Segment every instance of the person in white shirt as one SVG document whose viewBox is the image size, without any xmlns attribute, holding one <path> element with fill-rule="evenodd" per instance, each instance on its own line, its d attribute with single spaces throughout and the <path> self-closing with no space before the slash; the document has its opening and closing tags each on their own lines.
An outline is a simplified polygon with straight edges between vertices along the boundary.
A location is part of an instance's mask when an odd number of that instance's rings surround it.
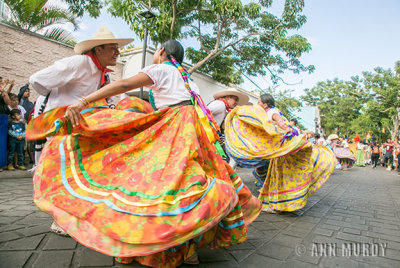
<svg viewBox="0 0 400 268">
<path fill-rule="evenodd" d="M 231 90 L 226 91 L 222 91 L 218 92 L 213 95 L 214 100 L 208 104 L 208 106 L 216 121 L 219 126 L 223 128 L 223 123 L 225 118 L 228 113 L 238 105 L 243 105 L 247 104 L 249 100 L 248 96 L 242 93 Z"/>
<path fill-rule="evenodd" d="M 83 41 L 77 44 L 74 49 L 76 55 L 57 61 L 52 65 L 32 75 L 29 80 L 31 87 L 41 95 L 45 96 L 49 95 L 45 110 L 45 112 L 55 108 L 71 104 L 88 95 L 94 92 L 106 84 L 106 73 L 111 71 L 106 66 L 115 66 L 119 53 L 119 47 L 130 43 L 134 39 L 116 39 L 112 33 L 104 24 L 95 34 L 93 39 Z"/>
<path fill-rule="evenodd" d="M 294 130 L 295 129 L 289 127 L 283 120 L 284 119 L 280 116 L 280 112 L 275 107 L 275 101 L 271 94 L 262 94 L 259 99 L 258 104 L 259 105 L 264 108 L 267 113 L 267 118 L 268 116 L 269 121 L 273 122 L 279 126 L 283 131 L 288 132 L 293 132 Z"/>
<path fill-rule="evenodd" d="M 325 141 L 324 136 L 317 133 L 316 135 L 315 133 L 316 143 L 317 145 L 321 145 L 326 146 L 327 144 L 326 139 Z"/>
<path fill-rule="evenodd" d="M 340 138 L 342 146 L 344 147 L 342 148 L 349 148 L 349 145 L 347 139 Z"/>
<path fill-rule="evenodd" d="M 275 108 L 275 101 L 272 95 L 268 94 L 262 94 L 259 99 L 258 103 L 266 112 L 269 121 L 277 125 L 284 131 L 289 134 L 294 135 L 298 135 L 297 131 L 289 126 L 284 120 L 281 116 L 281 114 L 279 110 Z M 262 187 L 264 183 L 266 177 L 268 173 L 269 163 L 269 159 L 265 163 L 255 168 L 252 173 L 256 180 L 256 187 Z M 273 213 L 273 210 L 268 207 L 264 206 L 263 210 L 270 213 Z"/>
<path fill-rule="evenodd" d="M 44 104 L 45 105 L 44 112 L 48 111 L 55 108 L 68 105 L 74 103 L 80 99 L 96 91 L 101 87 L 106 84 L 106 73 L 111 71 L 106 66 L 115 66 L 119 53 L 119 47 L 131 43 L 134 39 L 116 39 L 113 34 L 107 27 L 102 25 L 95 34 L 92 39 L 83 41 L 75 45 L 74 50 L 77 55 L 62 59 L 56 62 L 52 65 L 32 75 L 29 80 L 31 87 L 41 95 L 46 96 Z M 60 228 L 54 221 L 49 230 L 59 235 L 68 235 L 65 231 Z"/>
<path fill-rule="evenodd" d="M 248 96 L 242 93 L 231 90 L 226 91 L 222 91 L 218 92 L 213 95 L 214 100 L 207 105 L 208 106 L 218 125 L 221 129 L 221 133 L 219 133 L 221 144 L 226 153 L 225 143 L 224 128 L 224 120 L 228 113 L 238 105 L 242 105 L 247 104 L 249 100 Z M 235 161 L 232 158 L 224 157 L 222 158 L 226 161 L 229 161 L 230 166 L 235 169 L 237 165 Z"/>
</svg>

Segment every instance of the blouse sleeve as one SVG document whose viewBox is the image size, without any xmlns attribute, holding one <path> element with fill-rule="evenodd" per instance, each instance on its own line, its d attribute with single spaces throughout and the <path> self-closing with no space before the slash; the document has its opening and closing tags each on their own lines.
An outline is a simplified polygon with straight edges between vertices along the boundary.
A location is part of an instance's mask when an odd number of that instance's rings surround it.
<svg viewBox="0 0 400 268">
<path fill-rule="evenodd" d="M 154 90 L 159 90 L 160 88 L 160 81 L 163 74 L 162 64 L 154 64 L 144 68 L 139 72 L 141 72 L 147 75 L 153 82 L 153 84 L 151 85 L 146 85 L 146 87 L 151 89 Z"/>
<path fill-rule="evenodd" d="M 273 115 L 276 114 L 280 115 L 278 110 L 277 110 L 273 108 L 269 109 L 267 112 L 268 118 L 272 123 L 273 119 Z"/>
<path fill-rule="evenodd" d="M 216 100 L 214 101 L 212 101 L 208 106 L 208 107 L 213 115 L 218 125 L 221 126 L 222 123 L 225 118 L 226 114 L 226 109 L 225 105 L 222 101 Z"/>
</svg>

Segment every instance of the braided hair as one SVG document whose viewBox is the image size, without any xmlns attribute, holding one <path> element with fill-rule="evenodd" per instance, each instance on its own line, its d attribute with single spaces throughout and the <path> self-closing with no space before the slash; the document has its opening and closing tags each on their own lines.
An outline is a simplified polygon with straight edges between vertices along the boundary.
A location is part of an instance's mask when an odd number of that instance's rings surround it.
<svg viewBox="0 0 400 268">
<path fill-rule="evenodd" d="M 165 42 L 160 46 L 163 47 L 169 60 L 171 60 L 171 58 L 173 58 L 181 65 L 183 61 L 184 57 L 184 50 L 183 46 L 177 41 L 172 39 Z"/>
<path fill-rule="evenodd" d="M 260 95 L 261 102 L 264 104 L 267 104 L 269 108 L 271 108 L 275 106 L 275 101 L 272 95 L 267 93 Z"/>
<path fill-rule="evenodd" d="M 204 103 L 200 95 L 195 92 L 190 88 L 189 81 L 190 75 L 182 65 L 184 57 L 184 49 L 182 45 L 177 41 L 172 39 L 165 42 L 160 46 L 164 48 L 166 53 L 167 57 L 178 70 L 183 78 L 185 86 L 192 97 L 193 104 L 195 99 L 196 100 L 204 114 L 207 116 L 208 120 L 216 125 L 214 118 L 213 118 L 209 109 Z"/>
</svg>

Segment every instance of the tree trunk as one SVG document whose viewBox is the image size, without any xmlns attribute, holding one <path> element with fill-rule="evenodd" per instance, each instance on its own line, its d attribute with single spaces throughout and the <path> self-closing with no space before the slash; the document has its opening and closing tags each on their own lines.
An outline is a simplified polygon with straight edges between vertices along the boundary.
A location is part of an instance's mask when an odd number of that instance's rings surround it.
<svg viewBox="0 0 400 268">
<path fill-rule="evenodd" d="M 209 54 L 203 59 L 196 63 L 193 67 L 188 70 L 189 73 L 191 74 L 199 68 L 209 60 L 215 56 L 216 52 L 215 53 L 214 51 Z"/>
<path fill-rule="evenodd" d="M 392 117 L 393 123 L 392 140 L 393 140 L 397 137 L 398 137 L 399 128 L 400 124 L 400 108 L 397 108 L 398 113 L 397 114 L 397 115 Z"/>
</svg>

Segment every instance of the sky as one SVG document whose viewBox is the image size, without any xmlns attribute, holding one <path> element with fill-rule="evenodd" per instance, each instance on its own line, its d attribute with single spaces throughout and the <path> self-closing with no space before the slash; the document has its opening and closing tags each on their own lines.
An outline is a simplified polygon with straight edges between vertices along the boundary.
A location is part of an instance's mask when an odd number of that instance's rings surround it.
<svg viewBox="0 0 400 268">
<path fill-rule="evenodd" d="M 312 88 L 317 82 L 338 78 L 342 80 L 346 80 L 355 75 L 361 75 L 363 71 L 373 71 L 374 67 L 393 68 L 396 61 L 400 60 L 400 0 L 305 0 L 305 7 L 303 12 L 307 17 L 307 23 L 296 33 L 306 37 L 312 46 L 312 50 L 300 58 L 301 62 L 305 65 L 314 65 L 316 69 L 312 74 L 304 73 L 296 74 L 286 73 L 281 76 L 287 84 L 281 82 L 277 85 L 276 90 L 292 89 L 295 97 L 303 95 L 305 88 Z M 134 46 L 142 46 L 142 41 L 136 37 L 127 24 L 121 19 L 111 17 L 105 10 L 97 20 L 85 15 L 80 20 L 80 29 L 73 34 L 78 41 L 90 39 L 101 24 L 107 25 L 116 37 L 127 38 L 135 37 Z M 251 79 L 263 89 L 273 85 L 268 77 L 254 77 Z M 272 9 L 272 13 L 279 13 L 283 5 L 283 0 L 275 0 Z M 250 91 L 257 89 L 252 83 L 246 80 L 241 86 Z M 183 46 L 190 45 L 182 41 Z"/>
</svg>

